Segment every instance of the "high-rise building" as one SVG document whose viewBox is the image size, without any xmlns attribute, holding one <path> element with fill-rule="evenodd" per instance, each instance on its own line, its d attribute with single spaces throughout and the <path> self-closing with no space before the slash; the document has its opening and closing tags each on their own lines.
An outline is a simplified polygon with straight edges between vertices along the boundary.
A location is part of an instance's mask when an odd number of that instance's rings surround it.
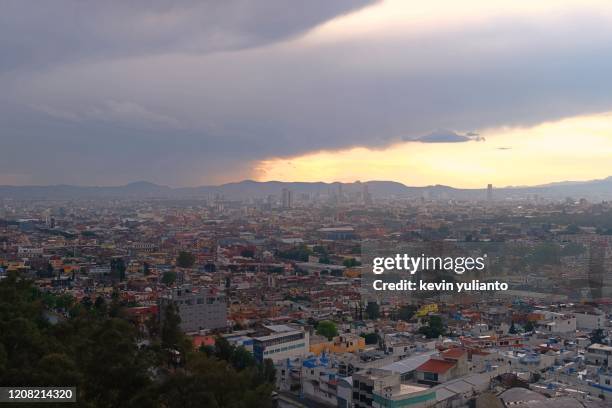
<svg viewBox="0 0 612 408">
<path fill-rule="evenodd" d="M 488 184 L 487 187 L 487 201 L 489 201 L 489 202 L 493 200 L 493 186 L 492 184 Z"/>
<path fill-rule="evenodd" d="M 293 204 L 293 192 L 287 188 L 283 188 L 282 193 L 282 208 L 287 209 L 292 208 Z"/>
<path fill-rule="evenodd" d="M 179 314 L 181 318 L 181 329 L 186 332 L 197 331 L 203 329 L 212 329 L 225 328 L 227 325 L 227 308 L 225 295 L 215 288 L 203 287 L 193 287 L 190 285 L 184 285 L 179 287 L 173 288 L 160 297 L 159 301 L 159 307 L 160 319 L 163 323 L 165 312 L 165 308 L 168 304 L 173 303 L 177 306 Z"/>
<path fill-rule="evenodd" d="M 363 186 L 362 195 L 363 203 L 367 205 L 373 204 L 372 203 L 372 198 L 370 193 L 368 184 L 365 184 L 364 182 Z"/>
</svg>

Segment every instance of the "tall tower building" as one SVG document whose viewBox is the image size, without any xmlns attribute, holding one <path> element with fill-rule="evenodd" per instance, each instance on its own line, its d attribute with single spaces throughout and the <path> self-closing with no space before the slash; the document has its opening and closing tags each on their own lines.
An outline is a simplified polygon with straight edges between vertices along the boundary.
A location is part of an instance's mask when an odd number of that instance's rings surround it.
<svg viewBox="0 0 612 408">
<path fill-rule="evenodd" d="M 362 194 L 363 202 L 365 205 L 369 205 L 372 204 L 372 199 L 371 195 L 369 191 L 369 187 L 368 185 L 364 183 L 363 186 Z"/>
<path fill-rule="evenodd" d="M 293 204 L 293 195 L 292 191 L 286 188 L 283 188 L 282 193 L 282 208 L 287 209 L 292 208 Z"/>
<path fill-rule="evenodd" d="M 493 200 L 493 186 L 492 184 L 488 184 L 487 187 L 487 201 L 490 202 Z"/>
</svg>

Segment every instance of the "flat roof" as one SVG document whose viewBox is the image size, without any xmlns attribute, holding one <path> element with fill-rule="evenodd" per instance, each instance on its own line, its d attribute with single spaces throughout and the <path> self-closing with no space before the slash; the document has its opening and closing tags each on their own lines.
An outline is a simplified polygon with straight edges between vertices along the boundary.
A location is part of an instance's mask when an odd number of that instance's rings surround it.
<svg viewBox="0 0 612 408">
<path fill-rule="evenodd" d="M 420 366 L 430 359 L 431 356 L 437 354 L 437 351 L 429 351 L 417 355 L 413 355 L 406 358 L 381 367 L 383 369 L 395 372 L 396 373 L 403 374 L 408 373 L 415 370 Z"/>
<path fill-rule="evenodd" d="M 595 349 L 608 351 L 612 351 L 612 346 L 609 346 L 597 343 L 594 343 L 587 347 L 587 349 Z"/>
<path fill-rule="evenodd" d="M 282 325 L 264 325 L 264 327 L 274 332 L 278 333 L 294 331 L 297 329 L 291 327 L 287 325 L 284 325 L 280 324 Z"/>
<path fill-rule="evenodd" d="M 397 395 L 403 395 L 416 393 L 428 390 L 431 388 L 412 384 L 400 384 L 400 393 Z"/>
<path fill-rule="evenodd" d="M 293 331 L 287 332 L 275 333 L 270 335 L 259 337 L 252 338 L 254 339 L 252 340 L 260 341 L 264 341 L 271 340 L 289 335 L 298 334 L 304 333 L 301 331 L 295 330 Z"/>
</svg>

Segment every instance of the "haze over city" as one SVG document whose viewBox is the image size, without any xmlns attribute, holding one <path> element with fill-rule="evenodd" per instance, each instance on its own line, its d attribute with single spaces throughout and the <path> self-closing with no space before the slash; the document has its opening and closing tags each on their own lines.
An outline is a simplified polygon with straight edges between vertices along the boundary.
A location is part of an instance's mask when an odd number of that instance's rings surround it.
<svg viewBox="0 0 612 408">
<path fill-rule="evenodd" d="M 457 2 L 440 0 L 424 3 L 399 1 L 307 1 L 297 7 L 278 0 L 251 2 L 184 1 L 170 6 L 165 2 L 108 2 L 76 6 L 70 1 L 47 2 L 5 1 L 0 18 L 0 123 L 0 184 L 19 185 L 39 184 L 118 185 L 141 179 L 172 186 L 193 186 L 242 180 L 321 181 L 392 180 L 411 185 L 443 184 L 464 187 L 531 185 L 559 181 L 603 178 L 612 174 L 612 68 L 611 53 L 612 7 L 608 1 L 545 1 L 531 2 L 473 1 Z"/>
</svg>

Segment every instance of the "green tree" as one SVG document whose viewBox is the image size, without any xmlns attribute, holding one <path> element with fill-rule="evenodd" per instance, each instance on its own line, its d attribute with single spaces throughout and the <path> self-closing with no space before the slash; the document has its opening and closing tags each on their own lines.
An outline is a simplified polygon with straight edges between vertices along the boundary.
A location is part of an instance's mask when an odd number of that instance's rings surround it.
<svg viewBox="0 0 612 408">
<path fill-rule="evenodd" d="M 441 317 L 439 316 L 433 315 L 428 317 L 427 325 L 423 326 L 419 328 L 419 332 L 424 335 L 428 338 L 437 338 L 440 336 L 445 334 L 445 328 Z"/>
<path fill-rule="evenodd" d="M 52 264 L 50 263 L 48 263 L 46 268 L 47 276 L 48 277 L 52 277 L 54 274 L 54 268 Z"/>
<path fill-rule="evenodd" d="M 173 271 L 165 271 L 162 275 L 161 282 L 168 286 L 170 286 L 176 282 L 177 277 L 177 273 Z"/>
<path fill-rule="evenodd" d="M 280 258 L 287 259 L 304 262 L 308 261 L 309 256 L 313 253 L 307 246 L 303 245 L 298 246 L 285 250 L 281 251 L 277 251 L 276 255 Z"/>
<path fill-rule="evenodd" d="M 212 383 L 204 383 L 202 379 L 189 373 L 181 372 L 169 377 L 157 388 L 157 397 L 162 407 L 171 408 L 195 408 L 202 407 L 221 408 L 216 399 L 213 391 L 211 388 L 216 384 Z"/>
<path fill-rule="evenodd" d="M 113 258 L 110 263 L 111 273 L 111 277 L 116 280 L 122 281 L 125 280 L 125 276 L 126 268 L 125 261 L 121 258 Z"/>
<path fill-rule="evenodd" d="M 590 339 L 591 343 L 595 343 L 602 344 L 604 340 L 605 336 L 603 330 L 601 329 L 596 329 L 592 331 L 590 335 Z"/>
<path fill-rule="evenodd" d="M 316 333 L 327 338 L 329 340 L 338 335 L 338 331 L 335 323 L 329 320 L 323 320 L 318 323 L 316 330 Z"/>
<path fill-rule="evenodd" d="M 232 353 L 228 362 L 215 356 L 191 351 L 179 328 L 180 319 L 174 306 L 161 311 L 165 313 L 161 345 L 154 337 L 150 346 L 142 348 L 137 345 L 138 333 L 135 326 L 125 319 L 120 309 L 112 313 L 99 313 L 105 303 L 98 299 L 71 304 L 69 317 L 51 323 L 49 313 L 62 301 L 54 294 L 40 291 L 29 282 L 11 273 L 0 282 L 0 386 L 76 386 L 79 405 L 87 408 L 102 407 L 210 407 L 271 408 L 275 366 L 268 360 L 262 364 L 257 364 L 247 351 L 239 347 Z M 167 370 L 167 352 L 162 346 L 178 349 L 186 357 L 186 363 L 177 370 Z M 113 295 L 112 303 L 119 309 L 123 307 L 119 295 Z"/>
<path fill-rule="evenodd" d="M 164 313 L 161 325 L 161 339 L 162 347 L 169 349 L 174 349 L 178 348 L 181 342 L 183 335 L 182 331 L 180 327 L 181 319 L 178 308 L 175 304 L 171 302 L 166 305 L 162 311 Z"/>
<path fill-rule="evenodd" d="M 144 262 L 143 265 L 143 273 L 145 276 L 149 276 L 151 274 L 151 270 L 150 265 L 148 262 Z"/>
<path fill-rule="evenodd" d="M 196 261 L 195 255 L 190 252 L 184 251 L 180 251 L 176 259 L 176 265 L 182 268 L 192 268 L 195 263 L 195 259 Z"/>
<path fill-rule="evenodd" d="M 60 295 L 56 295 L 54 296 L 55 300 L 55 308 L 61 311 L 66 311 L 70 309 L 74 304 L 75 303 L 75 299 L 72 295 L 68 294 L 62 294 Z"/>
<path fill-rule="evenodd" d="M 265 381 L 269 383 L 274 384 L 276 380 L 276 370 L 274 364 L 272 360 L 268 358 L 264 360 L 263 369 L 263 373 Z"/>
<path fill-rule="evenodd" d="M 93 307 L 97 313 L 98 315 L 102 316 L 107 314 L 108 310 L 108 308 L 105 300 L 102 296 L 98 296 L 94 302 Z"/>
<path fill-rule="evenodd" d="M 379 339 L 379 337 L 377 333 L 366 333 L 368 334 L 363 334 L 360 336 L 364 337 L 365 341 L 365 343 L 369 345 L 376 344 L 378 343 Z"/>
<path fill-rule="evenodd" d="M 416 313 L 417 307 L 413 305 L 402 305 L 400 308 L 398 315 L 399 319 L 406 321 L 409 321 L 414 315 Z"/>
<path fill-rule="evenodd" d="M 354 258 L 348 258 L 343 261 L 343 265 L 348 268 L 356 267 L 361 265 L 361 262 L 358 261 Z"/>
<path fill-rule="evenodd" d="M 327 249 L 323 246 L 317 245 L 312 248 L 312 251 L 317 254 L 323 256 L 328 255 L 328 253 Z"/>
<path fill-rule="evenodd" d="M 246 368 L 256 366 L 256 361 L 252 353 L 242 346 L 240 346 L 235 348 L 230 360 L 231 364 L 236 370 L 240 371 Z"/>
<path fill-rule="evenodd" d="M 44 355 L 38 363 L 35 370 L 36 383 L 41 385 L 53 383 L 59 386 L 73 386 L 80 383 L 81 381 L 80 373 L 74 360 L 65 354 L 55 353 L 50 353 L 45 355 Z"/>
<path fill-rule="evenodd" d="M 134 327 L 124 320 L 115 318 L 109 318 L 92 324 L 87 332 L 87 337 L 77 343 L 74 355 L 78 357 L 84 379 L 81 385 L 80 392 L 93 402 L 95 406 L 131 406 L 129 402 L 137 395 L 139 390 L 143 390 L 151 383 L 145 363 L 136 345 L 136 332 Z"/>
<path fill-rule="evenodd" d="M 378 303 L 374 302 L 368 302 L 367 306 L 366 307 L 366 313 L 369 319 L 370 319 L 374 320 L 379 318 L 380 316 L 380 309 Z"/>
<path fill-rule="evenodd" d="M 47 318 L 45 305 L 61 304 L 61 299 L 47 301 L 52 294 L 42 294 L 27 281 L 10 276 L 0 282 L 0 384 L 4 386 L 23 384 L 42 386 L 54 386 L 69 385 L 76 386 L 79 393 L 78 398 L 82 406 L 129 406 L 129 401 L 138 394 L 138 390 L 146 389 L 151 382 L 135 342 L 135 329 L 127 321 L 98 315 L 91 301 L 72 305 L 70 318 L 51 324 Z"/>
<path fill-rule="evenodd" d="M 225 338 L 218 335 L 215 340 L 215 355 L 219 358 L 226 361 L 231 361 L 233 355 L 236 348 Z"/>
</svg>

